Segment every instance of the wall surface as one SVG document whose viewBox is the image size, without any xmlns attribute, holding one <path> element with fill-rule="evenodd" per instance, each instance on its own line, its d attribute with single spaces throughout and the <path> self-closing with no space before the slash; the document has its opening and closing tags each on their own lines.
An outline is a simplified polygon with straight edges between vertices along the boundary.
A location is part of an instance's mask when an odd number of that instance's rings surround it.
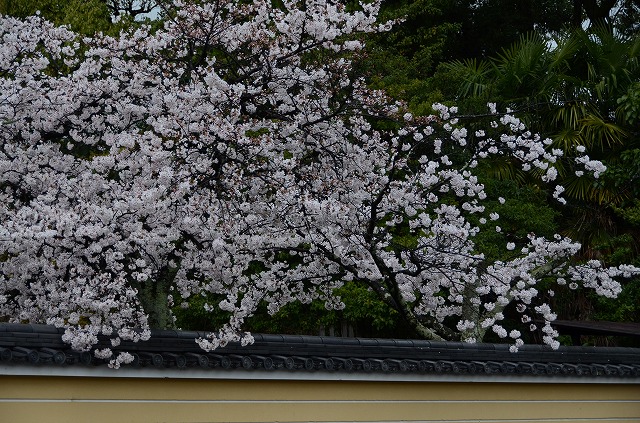
<svg viewBox="0 0 640 423">
<path fill-rule="evenodd" d="M 0 423 L 41 422 L 252 422 L 516 422 L 520 423 L 539 422 L 551 423 L 640 422 L 640 384 L 607 384 L 491 383 L 347 381 L 194 379 L 25 376 L 0 376 Z"/>
</svg>

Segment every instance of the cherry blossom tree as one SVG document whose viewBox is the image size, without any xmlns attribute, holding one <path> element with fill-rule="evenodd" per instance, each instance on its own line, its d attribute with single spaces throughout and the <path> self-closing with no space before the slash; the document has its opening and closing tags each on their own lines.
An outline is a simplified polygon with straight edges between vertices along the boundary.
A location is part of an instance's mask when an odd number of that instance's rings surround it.
<svg viewBox="0 0 640 423">
<path fill-rule="evenodd" d="M 527 130 L 517 118 L 491 110 L 494 120 L 484 131 L 468 132 L 455 118 L 456 109 L 435 104 L 433 116 L 414 117 L 379 91 L 369 90 L 353 62 L 363 53 L 362 34 L 389 28 L 375 21 L 379 3 L 363 4 L 356 12 L 327 1 L 286 2 L 278 9 L 261 0 L 249 4 L 220 0 L 201 3 L 175 2 L 176 10 L 158 30 L 143 25 L 119 36 L 83 38 L 34 16 L 25 20 L 0 17 L 0 315 L 17 322 L 41 322 L 67 328 L 64 337 L 76 350 L 90 350 L 102 334 L 116 347 L 121 340 L 148 340 L 150 327 L 172 327 L 171 305 L 195 295 L 213 294 L 221 301 L 204 306 L 209 312 L 229 312 L 228 324 L 197 342 L 207 351 L 233 340 L 251 343 L 251 335 L 242 332 L 243 321 L 265 302 L 270 313 L 293 301 L 325 300 L 327 308 L 343 307 L 333 291 L 351 279 L 367 286 L 405 318 L 422 338 L 480 342 L 489 330 L 511 340 L 514 350 L 523 343 L 520 332 L 503 328 L 505 306 L 515 303 L 528 331 L 533 318 L 544 320 L 545 343 L 557 346 L 550 307 L 538 301 L 542 282 L 586 286 L 605 296 L 615 296 L 621 288 L 614 278 L 638 275 L 640 269 L 629 266 L 605 269 L 599 262 L 573 263 L 579 245 L 559 236 L 548 241 L 532 233 L 528 239 L 504 245 L 504 261 L 489 261 L 473 242 L 479 231 L 499 231 L 499 216 L 483 205 L 488 198 L 474 170 L 480 161 L 492 155 L 509 155 L 553 185 L 556 159 L 564 153 Z M 580 152 L 578 161 L 593 178 L 603 172 L 603 166 Z M 127 354 L 112 358 L 114 367 L 131 359 Z M 98 357 L 112 357 L 108 349 L 95 351 Z M 561 201 L 562 186 L 555 187 L 555 196 Z"/>
</svg>

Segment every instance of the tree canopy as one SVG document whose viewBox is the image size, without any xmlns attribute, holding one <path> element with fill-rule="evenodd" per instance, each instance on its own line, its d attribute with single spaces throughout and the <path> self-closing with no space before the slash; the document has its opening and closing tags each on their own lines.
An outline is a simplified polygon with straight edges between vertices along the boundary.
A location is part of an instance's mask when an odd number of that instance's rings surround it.
<svg viewBox="0 0 640 423">
<path fill-rule="evenodd" d="M 523 342 L 523 331 L 535 330 L 538 318 L 547 344 L 557 347 L 556 333 L 549 324 L 556 317 L 542 296 L 555 283 L 575 289 L 580 284 L 610 298 L 620 292 L 619 278 L 640 274 L 634 266 L 605 267 L 598 261 L 573 261 L 580 245 L 561 235 L 513 234 L 485 252 L 482 234 L 502 233 L 499 209 L 512 201 L 487 190 L 476 174 L 484 161 L 495 156 L 507 156 L 551 188 L 554 198 L 562 202 L 563 187 L 554 183 L 564 151 L 529 131 L 519 119 L 490 105 L 485 127 L 468 130 L 459 122 L 456 109 L 436 104 L 431 115 L 413 116 L 405 105 L 368 86 L 360 64 L 365 56 L 363 35 L 390 29 L 376 20 L 380 3 L 364 4 L 352 11 L 328 1 L 286 2 L 275 8 L 267 1 L 178 2 L 162 27 L 140 24 L 114 37 L 101 34 L 82 38 L 39 17 L 0 17 L 0 301 L 0 315 L 12 321 L 42 322 L 66 328 L 64 338 L 76 349 L 89 350 L 103 334 L 116 345 L 123 339 L 148 339 L 150 327 L 172 327 L 171 305 L 203 295 L 205 312 L 226 312 L 223 326 L 197 342 L 208 351 L 233 340 L 251 341 L 242 324 L 263 306 L 273 314 L 289 303 L 322 300 L 328 310 L 344 307 L 337 290 L 352 282 L 368 288 L 424 338 L 480 342 L 489 332 L 510 340 L 515 351 Z M 575 165 L 596 179 L 606 169 L 579 149 Z M 510 306 L 524 325 L 519 329 L 504 328 L 505 310 Z M 132 358 L 125 354 L 112 358 L 114 367 Z M 95 351 L 101 357 L 111 357 L 110 349 Z"/>
</svg>

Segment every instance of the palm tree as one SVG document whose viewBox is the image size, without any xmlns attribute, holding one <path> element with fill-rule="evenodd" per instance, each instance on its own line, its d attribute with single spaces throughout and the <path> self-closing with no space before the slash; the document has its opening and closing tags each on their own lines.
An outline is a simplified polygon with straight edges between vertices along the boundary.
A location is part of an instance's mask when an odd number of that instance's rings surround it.
<svg viewBox="0 0 640 423">
<path fill-rule="evenodd" d="M 630 37 L 615 33 L 605 26 L 597 26 L 588 30 L 575 30 L 566 36 L 550 40 L 538 34 L 529 34 L 493 59 L 483 61 L 469 60 L 452 62 L 446 66 L 449 71 L 464 75 L 458 94 L 458 99 L 478 98 L 499 103 L 505 108 L 513 109 L 536 131 L 553 139 L 553 148 L 561 148 L 567 152 L 575 151 L 577 146 L 585 146 L 591 157 L 600 159 L 608 164 L 616 164 L 621 152 L 636 146 L 639 137 L 634 125 L 621 111 L 629 102 L 620 101 L 631 98 L 629 94 L 637 91 L 637 83 L 640 79 L 639 55 L 640 51 L 640 36 Z M 569 197 L 603 206 L 621 204 L 630 198 L 630 192 L 607 183 L 595 183 L 589 179 L 576 177 L 571 161 L 561 162 L 563 181 Z M 508 173 L 503 167 L 501 172 Z"/>
<path fill-rule="evenodd" d="M 558 163 L 560 182 L 566 189 L 565 193 L 570 206 L 563 208 L 561 225 L 565 234 L 583 243 L 583 258 L 598 258 L 618 265 L 620 261 L 640 261 L 640 189 L 637 183 L 640 178 L 640 33 L 630 36 L 604 25 L 595 25 L 586 30 L 577 29 L 552 39 L 536 34 L 529 34 L 490 60 L 468 60 L 449 63 L 445 70 L 462 77 L 458 92 L 457 103 L 474 105 L 495 102 L 503 109 L 510 108 L 529 125 L 532 130 L 552 139 L 551 148 L 562 148 L 567 154 L 562 162 Z M 609 169 L 598 179 L 576 176 L 575 153 L 577 146 L 585 146 L 590 157 L 604 162 Z M 533 183 L 512 162 L 495 162 L 487 171 L 491 177 L 515 179 L 523 183 Z M 566 310 L 575 317 L 591 316 L 594 311 L 591 301 L 583 297 L 580 310 Z M 631 294 L 625 304 L 635 311 L 640 299 Z M 479 110 L 469 110 L 473 116 L 478 115 Z M 635 285 L 632 281 L 628 286 L 632 291 Z"/>
</svg>

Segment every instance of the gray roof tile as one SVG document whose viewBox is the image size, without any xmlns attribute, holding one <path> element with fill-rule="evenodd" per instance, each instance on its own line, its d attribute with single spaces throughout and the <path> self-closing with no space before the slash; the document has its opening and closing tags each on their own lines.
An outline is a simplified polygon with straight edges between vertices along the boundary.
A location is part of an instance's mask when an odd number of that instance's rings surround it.
<svg viewBox="0 0 640 423">
<path fill-rule="evenodd" d="M 199 348 L 194 340 L 207 334 L 200 332 L 165 330 L 153 331 L 150 341 L 136 343 L 125 341 L 113 350 L 130 351 L 136 358 L 130 365 L 180 369 L 194 367 L 204 369 L 227 369 L 235 371 L 251 370 L 270 371 L 278 369 L 300 372 L 320 371 L 332 372 L 429 373 L 488 375 L 502 374 L 506 375 L 596 377 L 640 378 L 640 349 L 634 348 L 562 347 L 555 351 L 546 346 L 526 345 L 517 353 L 510 353 L 508 345 L 498 344 L 474 344 L 412 340 L 341 338 L 291 335 L 272 335 L 256 334 L 254 344 L 243 347 L 234 342 L 209 354 Z M 44 325 L 24 325 L 0 323 L 0 360 L 5 364 L 60 366 L 104 366 L 106 361 L 95 358 L 92 354 L 72 351 L 60 338 L 64 330 Z M 104 337 L 96 348 L 110 346 L 108 338 Z"/>
</svg>

